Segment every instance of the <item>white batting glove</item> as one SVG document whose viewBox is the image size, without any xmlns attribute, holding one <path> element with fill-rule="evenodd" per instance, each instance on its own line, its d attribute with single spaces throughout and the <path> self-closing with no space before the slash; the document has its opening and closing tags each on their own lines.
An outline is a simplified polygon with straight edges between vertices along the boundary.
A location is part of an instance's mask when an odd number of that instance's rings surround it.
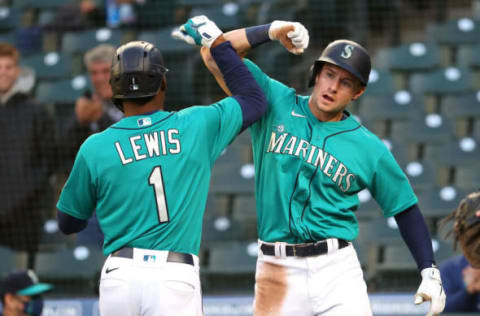
<svg viewBox="0 0 480 316">
<path fill-rule="evenodd" d="M 292 53 L 298 55 L 303 53 L 308 46 L 309 42 L 309 37 L 308 30 L 304 26 L 304 25 L 298 22 L 292 22 L 275 20 L 271 24 L 268 34 L 271 40 L 277 40 L 281 41 L 284 46 Z M 282 37 L 286 28 L 291 29 L 286 35 L 291 41 L 292 46 L 285 45 Z"/>
<path fill-rule="evenodd" d="M 196 16 L 190 19 L 184 24 L 177 28 L 172 31 L 171 36 L 176 39 L 182 40 L 191 45 L 204 46 L 210 48 L 217 38 L 223 34 L 223 33 L 217 26 L 214 22 L 209 20 L 206 16 L 202 15 L 200 16 Z"/>
<path fill-rule="evenodd" d="M 426 301 L 431 301 L 430 309 L 426 316 L 434 316 L 438 315 L 443 311 L 445 306 L 446 296 L 445 292 L 442 286 L 442 283 L 440 275 L 440 272 L 437 268 L 434 267 L 430 268 L 426 268 L 421 271 L 422 281 L 415 295 L 415 304 L 420 304 Z"/>
</svg>

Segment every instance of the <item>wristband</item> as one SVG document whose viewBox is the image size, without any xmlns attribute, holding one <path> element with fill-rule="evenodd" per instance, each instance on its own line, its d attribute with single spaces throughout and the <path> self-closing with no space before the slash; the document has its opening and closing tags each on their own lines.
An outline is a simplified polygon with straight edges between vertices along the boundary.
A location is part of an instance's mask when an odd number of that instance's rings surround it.
<svg viewBox="0 0 480 316">
<path fill-rule="evenodd" d="M 247 39 L 251 47 L 254 48 L 262 44 L 271 40 L 268 33 L 271 25 L 271 23 L 268 24 L 256 26 L 245 28 Z"/>
</svg>

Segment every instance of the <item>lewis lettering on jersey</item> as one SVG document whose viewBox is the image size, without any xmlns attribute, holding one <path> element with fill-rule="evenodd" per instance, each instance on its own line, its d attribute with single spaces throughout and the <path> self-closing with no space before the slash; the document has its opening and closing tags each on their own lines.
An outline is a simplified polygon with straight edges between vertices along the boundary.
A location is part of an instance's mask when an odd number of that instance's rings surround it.
<svg viewBox="0 0 480 316">
<path fill-rule="evenodd" d="M 119 141 L 114 142 L 120 161 L 124 166 L 133 162 L 162 155 L 173 154 L 179 154 L 181 151 L 181 143 L 178 137 L 179 133 L 178 129 L 169 129 L 166 131 L 161 130 L 159 131 L 154 131 L 140 135 L 136 135 L 129 137 L 128 145 Z M 128 148 L 122 148 L 122 146 L 126 147 Z"/>
</svg>

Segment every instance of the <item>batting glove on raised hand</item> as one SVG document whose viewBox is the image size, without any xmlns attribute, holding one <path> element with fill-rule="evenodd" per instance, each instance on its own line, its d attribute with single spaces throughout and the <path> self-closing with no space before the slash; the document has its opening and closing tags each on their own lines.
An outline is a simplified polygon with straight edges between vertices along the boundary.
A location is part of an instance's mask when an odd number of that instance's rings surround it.
<svg viewBox="0 0 480 316">
<path fill-rule="evenodd" d="M 308 46 L 309 42 L 309 36 L 308 31 L 302 24 L 298 22 L 294 22 L 282 21 L 277 20 L 272 22 L 268 32 L 268 34 L 271 40 L 277 40 L 281 42 L 283 46 L 285 46 L 289 52 L 293 53 L 298 55 L 303 53 Z"/>
<path fill-rule="evenodd" d="M 431 301 L 430 309 L 426 316 L 435 316 L 440 314 L 444 310 L 446 298 L 446 295 L 442 286 L 442 283 L 440 275 L 440 272 L 437 268 L 433 267 L 431 268 L 426 268 L 421 271 L 422 281 L 415 295 L 415 304 L 420 304 L 426 301 Z"/>
<path fill-rule="evenodd" d="M 223 34 L 223 33 L 217 26 L 214 22 L 209 20 L 206 16 L 202 15 L 200 16 L 196 16 L 190 19 L 184 24 L 178 28 L 172 31 L 171 35 L 173 38 L 182 40 L 192 45 L 204 46 L 210 48 L 217 38 Z"/>
</svg>

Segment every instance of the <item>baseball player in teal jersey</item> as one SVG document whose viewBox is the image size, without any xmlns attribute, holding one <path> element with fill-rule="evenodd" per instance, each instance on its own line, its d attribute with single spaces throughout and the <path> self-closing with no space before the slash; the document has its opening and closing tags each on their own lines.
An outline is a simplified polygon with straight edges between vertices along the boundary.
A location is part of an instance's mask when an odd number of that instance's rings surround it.
<svg viewBox="0 0 480 316">
<path fill-rule="evenodd" d="M 162 111 L 166 88 L 165 69 L 159 49 L 146 42 L 130 42 L 117 49 L 111 72 L 111 82 L 114 102 L 125 114 L 125 118 L 100 133 L 92 135 L 82 145 L 78 153 L 71 173 L 63 189 L 57 205 L 60 228 L 66 233 L 78 232 L 85 227 L 87 220 L 95 209 L 105 237 L 104 252 L 108 257 L 100 274 L 100 315 L 152 315 L 156 316 L 177 315 L 203 315 L 202 308 L 198 256 L 203 215 L 206 202 L 211 170 L 216 159 L 241 130 L 247 128 L 266 111 L 266 99 L 257 83 L 215 24 L 203 17 L 196 17 L 187 23 L 197 43 L 211 49 L 212 54 L 222 70 L 233 95 L 209 106 L 196 106 L 177 112 Z"/>
<path fill-rule="evenodd" d="M 311 96 L 298 96 L 294 90 L 269 77 L 250 60 L 244 61 L 265 93 L 269 104 L 265 116 L 250 127 L 256 175 L 255 179 L 258 220 L 259 250 L 256 275 L 254 315 L 372 315 L 361 267 L 351 241 L 358 236 L 358 224 L 354 213 L 358 206 L 357 193 L 367 187 L 382 208 L 385 217 L 395 216 L 402 236 L 412 253 L 421 273 L 422 281 L 415 297 L 416 305 L 427 300 L 432 301 L 428 315 L 437 315 L 444 309 L 445 299 L 439 272 L 435 266 L 429 233 L 417 204 L 417 199 L 405 175 L 381 140 L 356 121 L 346 109 L 348 104 L 362 95 L 366 88 L 371 67 L 368 52 L 357 43 L 347 40 L 337 40 L 328 45 L 313 66 L 309 84 L 314 87 Z M 251 48 L 273 39 L 279 39 L 276 30 L 290 25 L 292 30 L 282 37 L 304 32 L 298 23 L 275 21 L 270 24 L 232 31 L 225 36 L 241 56 Z M 202 48 L 202 55 L 208 67 L 224 90 L 230 94 L 207 51 Z M 188 37 L 189 32 L 172 34 L 177 38 Z"/>
</svg>

